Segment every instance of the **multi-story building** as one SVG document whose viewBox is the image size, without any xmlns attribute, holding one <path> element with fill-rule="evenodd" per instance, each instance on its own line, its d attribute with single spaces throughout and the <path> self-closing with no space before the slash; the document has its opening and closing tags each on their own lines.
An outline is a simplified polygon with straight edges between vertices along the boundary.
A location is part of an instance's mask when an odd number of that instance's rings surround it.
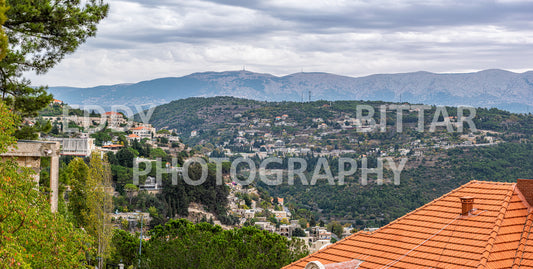
<svg viewBox="0 0 533 269">
<path fill-rule="evenodd" d="M 146 138 L 150 140 L 155 133 L 155 128 L 152 128 L 144 126 L 139 126 L 137 127 L 131 128 L 130 131 L 135 135 L 139 136 L 141 140 L 142 139 Z"/>
<path fill-rule="evenodd" d="M 56 141 L 60 142 L 61 146 L 61 155 L 79 156 L 84 157 L 90 156 L 95 149 L 94 138 L 84 137 L 86 138 L 49 138 L 46 140 L 52 141 Z"/>
</svg>

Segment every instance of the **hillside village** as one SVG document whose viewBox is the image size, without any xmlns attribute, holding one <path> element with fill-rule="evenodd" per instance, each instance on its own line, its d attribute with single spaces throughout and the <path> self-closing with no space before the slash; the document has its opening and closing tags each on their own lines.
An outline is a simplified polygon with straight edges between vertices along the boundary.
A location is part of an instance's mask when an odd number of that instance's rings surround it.
<svg viewBox="0 0 533 269">
<path fill-rule="evenodd" d="M 75 157 L 88 157 L 95 151 L 105 155 L 112 168 L 114 210 L 112 214 L 113 227 L 133 233 L 141 233 L 144 240 L 150 240 L 149 230 L 172 219 L 185 218 L 194 223 L 210 223 L 228 229 L 253 226 L 267 232 L 277 234 L 290 240 L 301 239 L 309 253 L 315 253 L 340 240 L 360 231 L 374 232 L 396 216 L 380 207 L 367 210 L 367 204 L 358 204 L 351 215 L 340 216 L 346 212 L 324 204 L 323 199 L 341 203 L 350 197 L 342 193 L 335 193 L 335 186 L 326 187 L 320 181 L 317 188 L 325 188 L 318 203 L 312 204 L 319 191 L 315 188 L 305 200 L 299 198 L 311 189 L 275 187 L 271 188 L 260 183 L 242 184 L 240 179 L 251 174 L 251 168 L 236 168 L 239 181 L 230 177 L 229 161 L 222 164 L 224 184 L 219 189 L 206 186 L 189 187 L 169 186 L 170 174 L 177 173 L 182 181 L 184 164 L 195 158 L 225 158 L 230 161 L 240 158 L 249 159 L 256 164 L 269 157 L 300 157 L 310 161 L 322 158 L 333 162 L 341 157 L 350 157 L 357 161 L 380 158 L 406 159 L 408 171 L 417 171 L 422 167 L 439 167 L 450 153 L 469 149 L 494 147 L 511 142 L 520 144 L 529 142 L 528 133 L 512 132 L 513 124 L 527 124 L 511 115 L 501 121 L 507 129 L 477 121 L 483 129 L 468 129 L 458 133 L 462 123 L 454 113 L 433 116 L 434 108 L 423 116 L 440 122 L 441 126 L 434 131 L 425 130 L 432 127 L 426 121 L 423 133 L 415 129 L 420 125 L 411 119 L 420 113 L 416 108 L 406 110 L 407 120 L 402 131 L 395 130 L 398 122 L 394 109 L 385 110 L 388 116 L 375 115 L 371 118 L 360 119 L 352 113 L 332 110 L 333 102 L 316 102 L 311 104 L 322 116 L 318 117 L 310 113 L 304 116 L 295 108 L 273 109 L 268 106 L 253 106 L 248 109 L 232 104 L 233 110 L 220 107 L 223 117 L 216 120 L 217 114 L 210 114 L 211 120 L 188 126 L 189 130 L 164 126 L 156 121 L 147 122 L 133 121 L 120 112 L 108 111 L 101 113 L 73 109 L 57 100 L 37 117 L 24 119 L 30 125 L 46 121 L 51 121 L 51 131 L 40 136 L 43 140 L 60 142 L 63 161 L 68 162 Z M 258 173 L 269 178 L 288 175 L 288 167 L 285 163 Z M 133 177 L 132 169 L 148 164 L 152 165 L 136 184 Z M 404 207 L 416 205 L 424 198 L 408 198 L 412 202 Z M 385 185 L 393 183 L 390 171 L 385 174 Z M 350 181 L 349 188 L 361 188 L 359 183 Z M 164 174 L 163 180 L 157 180 L 159 168 Z M 67 198 L 70 186 L 62 187 Z M 403 214 L 403 211 L 395 209 L 394 214 Z M 309 167 L 305 173 L 310 173 L 314 167 Z M 67 115 L 57 113 L 66 109 Z M 357 215 L 361 210 L 367 213 Z M 370 199 L 381 199 L 377 196 Z"/>
<path fill-rule="evenodd" d="M 124 113 L 110 111 L 100 114 L 73 109 L 57 100 L 42 112 L 40 117 L 27 121 L 51 120 L 53 127 L 45 139 L 61 142 L 63 156 L 89 156 L 93 150 L 118 156 L 118 152 L 134 144 L 141 149 L 146 147 L 147 151 L 144 157 L 136 157 L 135 162 L 157 162 L 156 157 L 163 158 L 165 168 L 182 173 L 182 163 L 192 156 L 201 156 L 263 159 L 269 157 L 311 156 L 330 158 L 349 156 L 357 159 L 382 157 L 409 158 L 408 166 L 413 167 L 438 158 L 441 150 L 496 145 L 509 139 L 501 132 L 490 130 L 480 130 L 449 133 L 444 127 L 432 132 L 414 132 L 417 122 L 409 121 L 404 125 L 404 132 L 391 133 L 395 122 L 385 124 L 386 132 L 379 132 L 382 125 L 372 124 L 371 119 L 358 119 L 354 113 L 340 112 L 330 109 L 336 104 L 329 102 L 312 103 L 321 116 L 305 115 L 293 108 L 280 108 L 265 112 L 261 106 L 252 106 L 246 109 L 237 104 L 227 105 L 217 103 L 218 108 L 207 107 L 210 127 L 203 129 L 191 127 L 190 131 L 184 132 L 178 128 L 155 128 L 152 124 L 129 120 Z M 321 221 L 322 227 L 312 218 L 302 218 L 301 213 L 294 216 L 285 204 L 283 197 L 271 197 L 255 184 L 246 186 L 238 184 L 225 175 L 225 184 L 229 190 L 227 198 L 227 215 L 233 217 L 233 221 L 220 222 L 216 216 L 197 203 L 191 203 L 188 209 L 189 219 L 193 221 L 209 220 L 224 227 L 240 227 L 252 225 L 290 238 L 296 236 L 304 239 L 312 252 L 357 230 L 349 224 L 335 228 Z M 115 182 L 116 188 L 115 197 L 128 196 L 130 203 L 141 191 L 151 195 L 161 194 L 164 187 L 155 180 L 155 175 L 148 175 L 137 189 L 125 189 L 131 177 Z M 126 226 L 138 230 L 138 214 L 134 211 L 129 213 L 126 204 L 117 207 L 115 219 L 117 227 L 125 226 L 120 222 L 127 220 L 131 223 Z M 455 131 L 460 126 L 456 115 L 439 119 L 445 124 L 449 124 Z M 420 112 L 416 108 L 404 111 L 409 117 Z M 216 120 L 215 111 L 223 111 L 224 118 Z M 388 109 L 389 120 L 396 118 L 393 109 Z M 175 164 L 170 160 L 180 156 L 181 162 Z M 145 222 L 150 223 L 150 214 L 145 213 Z M 69 115 L 63 115 L 65 107 Z M 291 206 L 293 213 L 298 209 Z M 366 227 L 371 230 L 378 227 Z M 200 110 L 198 116 L 203 117 Z"/>
<path fill-rule="evenodd" d="M 150 124 L 135 122 L 131 122 L 121 113 L 109 111 L 102 114 L 94 114 L 88 117 L 76 115 L 55 115 L 41 116 L 36 119 L 28 119 L 28 122 L 43 120 L 51 121 L 55 128 L 67 123 L 69 127 L 63 132 L 59 132 L 54 136 L 54 132 L 43 139 L 50 141 L 59 141 L 61 145 L 61 155 L 68 156 L 88 157 L 94 151 L 105 153 L 111 152 L 115 153 L 133 143 L 141 142 L 155 149 L 161 149 L 173 157 L 179 152 L 193 150 L 182 143 L 175 130 L 169 131 L 165 129 L 157 130 Z M 228 226 L 217 220 L 215 215 L 203 209 L 201 205 L 192 203 L 188 209 L 190 220 L 195 222 L 208 220 L 227 228 L 253 225 L 263 230 L 279 234 L 288 238 L 298 237 L 306 241 L 310 251 L 314 252 L 325 246 L 350 234 L 355 230 L 350 226 L 342 228 L 342 232 L 337 235 L 328 230 L 326 226 L 311 226 L 306 220 L 298 219 L 292 219 L 290 210 L 284 205 L 284 199 L 279 197 L 269 197 L 252 186 L 243 186 L 231 181 L 229 177 L 225 176 L 226 185 L 229 190 L 228 201 L 228 214 L 239 218 L 233 225 Z M 115 227 L 139 232 L 141 215 L 146 229 L 150 226 L 151 214 L 147 212 L 131 211 L 121 211 L 117 209 L 113 215 Z M 127 196 L 132 197 L 143 191 L 154 196 L 162 192 L 163 186 L 157 183 L 155 177 L 148 176 L 136 191 L 126 191 Z M 262 145 L 256 152 L 265 157 L 274 153 L 274 149 L 281 152 L 290 153 L 281 141 L 276 141 L 274 146 Z M 254 131 L 238 131 L 238 136 L 234 139 L 240 147 L 248 145 L 248 137 L 256 135 Z M 107 139 L 102 139 L 96 134 L 101 130 L 102 126 L 111 131 Z M 289 124 L 287 114 L 275 120 L 283 125 Z M 264 133 L 262 137 L 265 141 L 272 141 L 277 137 Z M 136 157 L 136 162 L 157 162 L 153 159 Z M 174 169 L 181 173 L 181 167 L 172 167 L 168 161 L 165 165 L 167 169 Z M 58 99 L 51 106 L 63 108 L 63 104 Z M 264 120 L 265 124 L 259 124 L 260 127 L 269 127 L 269 123 Z M 227 156 L 233 155 L 230 149 L 226 149 Z M 235 119 L 240 120 L 241 116 L 236 114 Z M 115 191 L 115 197 L 120 196 L 119 192 Z M 301 153 L 308 153 L 304 148 Z M 234 147 L 236 144 L 225 144 Z M 194 130 L 190 135 L 194 137 Z"/>
<path fill-rule="evenodd" d="M 409 156 L 424 157 L 424 151 L 432 149 L 448 149 L 460 147 L 489 146 L 503 141 L 497 136 L 501 133 L 491 131 L 481 130 L 475 133 L 462 134 L 455 136 L 441 130 L 436 134 L 420 138 L 404 136 L 402 143 L 396 143 L 373 137 L 372 133 L 377 131 L 379 126 L 370 124 L 345 114 L 339 117 L 324 120 L 320 117 L 311 119 L 312 123 L 308 126 L 302 126 L 289 115 L 284 114 L 271 119 L 245 117 L 240 114 L 235 114 L 233 121 L 228 123 L 233 128 L 217 130 L 228 139 L 214 146 L 222 147 L 226 156 L 237 154 L 250 157 L 256 155 L 262 158 L 275 155 L 305 155 L 312 152 L 318 156 L 336 157 L 351 154 L 356 154 L 362 156 L 392 157 Z M 457 127 L 456 117 L 447 118 L 452 126 Z M 198 141 L 199 146 L 211 142 L 210 138 Z M 198 131 L 193 130 L 190 135 L 192 139 L 198 135 Z M 280 131 L 273 132 L 274 128 Z"/>
<path fill-rule="evenodd" d="M 0 261 L 0 268 L 169 268 L 265 269 L 444 268 L 533 268 L 533 181 L 533 72 L 531 68 L 531 22 L 533 3 L 523 0 L 463 3 L 458 1 L 401 1 L 386 5 L 370 1 L 160 1 L 54 0 L 28 1 L 0 0 Z"/>
</svg>

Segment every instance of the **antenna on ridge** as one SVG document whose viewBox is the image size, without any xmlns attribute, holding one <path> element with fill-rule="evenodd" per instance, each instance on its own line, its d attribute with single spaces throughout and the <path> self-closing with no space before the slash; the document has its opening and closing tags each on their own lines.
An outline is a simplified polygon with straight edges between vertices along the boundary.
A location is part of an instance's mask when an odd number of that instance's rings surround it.
<svg viewBox="0 0 533 269">
<path fill-rule="evenodd" d="M 308 94 L 309 102 L 311 102 L 311 92 L 309 89 Z"/>
</svg>

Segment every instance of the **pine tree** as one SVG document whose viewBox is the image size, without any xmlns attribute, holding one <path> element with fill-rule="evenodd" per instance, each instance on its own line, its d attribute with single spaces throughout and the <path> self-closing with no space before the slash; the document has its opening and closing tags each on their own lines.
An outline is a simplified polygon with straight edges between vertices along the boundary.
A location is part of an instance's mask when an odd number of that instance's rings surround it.
<svg viewBox="0 0 533 269">
<path fill-rule="evenodd" d="M 8 40 L 4 30 L 3 27 L 0 27 L 0 59 L 3 59 L 7 54 L 7 50 Z M 6 19 L 5 13 L 7 9 L 5 5 L 5 0 L 0 0 L 0 26 L 4 24 L 7 18 Z"/>
<path fill-rule="evenodd" d="M 96 35 L 96 25 L 107 15 L 108 5 L 101 0 L 86 0 L 82 5 L 80 0 L 44 0 L 40 1 L 24 0 L 8 0 L 7 19 L 4 24 L 4 29 L 9 44 L 7 45 L 4 38 L 0 38 L 0 47 L 4 57 L 0 62 L 0 98 L 22 118 L 36 116 L 38 111 L 47 106 L 52 100 L 52 95 L 46 92 L 47 86 L 31 87 L 29 80 L 23 77 L 23 72 L 35 72 L 39 74 L 44 74 L 62 60 L 66 55 L 75 51 L 79 45 L 85 42 L 87 38 Z M 46 124 L 38 126 L 25 126 L 15 133 L 17 138 L 36 139 L 35 131 L 50 131 L 51 125 Z M 2 15 L 1 19 L 6 19 Z"/>
</svg>

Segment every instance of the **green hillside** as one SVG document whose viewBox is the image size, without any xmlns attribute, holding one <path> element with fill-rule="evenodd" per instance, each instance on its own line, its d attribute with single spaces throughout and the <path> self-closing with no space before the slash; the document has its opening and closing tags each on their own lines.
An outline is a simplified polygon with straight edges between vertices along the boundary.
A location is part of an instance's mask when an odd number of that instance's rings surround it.
<svg viewBox="0 0 533 269">
<path fill-rule="evenodd" d="M 367 158 L 371 167 L 376 167 L 377 157 L 407 158 L 406 168 L 402 171 L 398 187 L 391 183 L 392 171 L 384 169 L 385 185 L 378 185 L 371 179 L 366 187 L 360 184 L 360 170 L 342 185 L 329 185 L 325 179 L 312 186 L 293 185 L 268 186 L 257 180 L 254 184 L 273 196 L 284 197 L 288 206 L 297 218 L 304 218 L 311 222 L 336 220 L 353 224 L 359 228 L 381 226 L 471 180 L 514 181 L 518 178 L 533 177 L 533 116 L 529 114 L 516 114 L 496 109 L 476 108 L 473 120 L 475 130 L 467 124 L 461 133 L 454 126 L 451 132 L 443 127 L 437 127 L 434 133 L 430 131 L 431 120 L 443 121 L 445 116 L 456 122 L 459 109 L 451 107 L 444 108 L 447 115 L 440 115 L 437 107 L 428 107 L 423 113 L 423 131 L 417 130 L 420 113 L 414 109 L 405 109 L 401 118 L 402 128 L 398 131 L 398 112 L 391 106 L 401 104 L 369 101 L 261 102 L 230 97 L 192 98 L 172 102 L 156 108 L 150 122 L 159 128 L 177 129 L 184 141 L 196 150 L 211 156 L 236 158 L 244 154 L 250 155 L 257 167 L 261 162 L 260 153 L 269 148 L 268 156 L 288 157 L 298 156 L 308 161 L 307 174 L 309 179 L 319 156 L 324 156 L 335 174 L 339 156 L 354 158 L 361 168 L 361 158 Z M 378 123 L 385 123 L 385 131 L 360 132 L 351 122 L 357 115 L 358 106 L 373 107 L 375 112 L 373 118 Z M 386 114 L 382 116 L 381 106 L 387 106 Z M 284 142 L 282 147 L 273 146 L 276 141 Z M 286 169 L 288 164 L 285 160 L 279 168 Z M 190 136 L 190 131 L 197 131 L 197 136 Z M 306 153 L 297 153 L 302 149 L 307 149 Z"/>
</svg>

